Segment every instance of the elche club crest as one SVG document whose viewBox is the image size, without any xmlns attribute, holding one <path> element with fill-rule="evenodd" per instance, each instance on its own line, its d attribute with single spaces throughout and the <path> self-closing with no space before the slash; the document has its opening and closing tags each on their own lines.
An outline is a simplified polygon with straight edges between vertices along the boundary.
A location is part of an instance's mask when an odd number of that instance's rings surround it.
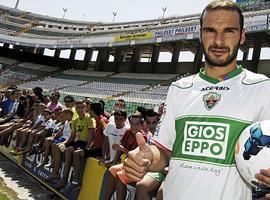
<svg viewBox="0 0 270 200">
<path fill-rule="evenodd" d="M 221 95 L 215 92 L 209 92 L 209 93 L 204 95 L 203 97 L 203 101 L 205 106 L 207 110 L 210 110 L 215 107 L 220 100 L 221 96 Z"/>
</svg>

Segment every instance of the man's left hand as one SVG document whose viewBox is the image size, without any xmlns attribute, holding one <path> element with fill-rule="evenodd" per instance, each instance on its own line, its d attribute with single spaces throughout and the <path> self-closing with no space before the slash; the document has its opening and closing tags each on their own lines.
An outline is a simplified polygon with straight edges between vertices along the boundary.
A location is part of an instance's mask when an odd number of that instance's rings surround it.
<svg viewBox="0 0 270 200">
<path fill-rule="evenodd" d="M 259 181 L 259 183 L 265 186 L 270 188 L 270 168 L 266 169 L 262 169 L 261 168 L 260 173 L 256 173 L 255 175 L 255 179 L 256 177 Z M 264 200 L 270 200 L 270 193 L 269 193 L 267 194 L 266 194 L 265 198 L 261 198 Z"/>
<path fill-rule="evenodd" d="M 270 188 L 270 168 L 266 169 L 262 169 L 261 168 L 260 173 L 256 173 L 255 175 L 255 179 L 256 177 L 259 181 L 259 183 L 265 186 Z"/>
</svg>

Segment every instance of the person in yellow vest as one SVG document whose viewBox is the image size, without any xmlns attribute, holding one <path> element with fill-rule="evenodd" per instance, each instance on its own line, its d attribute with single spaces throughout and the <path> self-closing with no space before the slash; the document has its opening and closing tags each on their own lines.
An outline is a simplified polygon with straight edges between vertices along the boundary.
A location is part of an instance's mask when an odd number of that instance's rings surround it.
<svg viewBox="0 0 270 200">
<path fill-rule="evenodd" d="M 88 114 L 86 112 L 87 107 L 84 101 L 80 100 L 76 102 L 76 110 L 78 114 L 78 118 L 72 120 L 71 125 L 71 134 L 69 138 L 65 142 L 60 145 L 59 146 L 60 149 L 65 151 L 65 165 L 63 175 L 59 182 L 55 185 L 56 189 L 60 189 L 66 186 L 66 181 L 67 183 L 69 172 L 72 164 L 73 156 L 74 151 L 78 151 L 86 149 L 91 145 L 90 142 L 90 136 L 94 134 L 94 130 L 96 126 L 96 123 L 94 118 L 93 118 Z M 76 182 L 71 182 L 73 183 L 69 183 L 74 185 L 74 188 L 80 185 Z"/>
</svg>

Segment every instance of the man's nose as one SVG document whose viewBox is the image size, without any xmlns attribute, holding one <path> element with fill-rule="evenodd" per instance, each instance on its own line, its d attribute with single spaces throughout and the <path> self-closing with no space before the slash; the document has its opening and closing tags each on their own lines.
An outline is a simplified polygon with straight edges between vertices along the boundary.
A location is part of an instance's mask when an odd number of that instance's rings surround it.
<svg viewBox="0 0 270 200">
<path fill-rule="evenodd" d="M 223 45 L 224 43 L 224 33 L 220 32 L 216 32 L 215 39 L 215 43 L 218 45 Z"/>
</svg>

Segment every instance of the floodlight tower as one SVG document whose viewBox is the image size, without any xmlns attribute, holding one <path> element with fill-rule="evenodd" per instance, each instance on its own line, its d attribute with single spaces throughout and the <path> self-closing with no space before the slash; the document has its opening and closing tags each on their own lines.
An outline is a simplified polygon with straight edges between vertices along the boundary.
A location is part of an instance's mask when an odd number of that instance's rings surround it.
<svg viewBox="0 0 270 200">
<path fill-rule="evenodd" d="M 113 16 L 112 24 L 113 23 L 114 23 L 116 15 L 117 15 L 117 12 L 112 12 Z"/>
<path fill-rule="evenodd" d="M 17 9 L 19 4 L 19 1 L 21 0 L 17 0 L 14 8 Z"/>
<path fill-rule="evenodd" d="M 63 20 L 65 17 L 65 15 L 68 9 L 67 8 L 63 8 L 63 13 L 64 11 L 63 16 Z"/>
<path fill-rule="evenodd" d="M 162 16 L 162 20 L 164 20 L 166 9 L 167 11 L 167 7 L 163 7 L 165 8 L 162 7 L 163 14 Z"/>
</svg>

